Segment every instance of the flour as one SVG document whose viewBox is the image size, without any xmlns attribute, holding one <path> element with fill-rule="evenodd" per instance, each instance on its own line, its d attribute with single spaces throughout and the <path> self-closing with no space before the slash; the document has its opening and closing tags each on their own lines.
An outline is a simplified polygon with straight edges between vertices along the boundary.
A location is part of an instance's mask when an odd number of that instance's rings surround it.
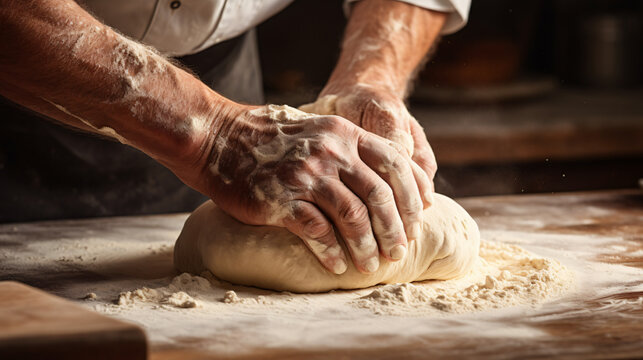
<svg viewBox="0 0 643 360">
<path fill-rule="evenodd" d="M 383 286 L 355 301 L 356 306 L 369 309 L 378 314 L 387 314 L 404 315 L 431 312 L 435 309 L 443 312 L 460 313 L 527 304 L 535 305 L 548 299 L 557 297 L 569 289 L 573 282 L 573 274 L 557 261 L 540 257 L 526 251 L 518 246 L 486 241 L 482 241 L 480 253 L 481 260 L 468 275 L 460 279 L 422 284 L 405 283 Z"/>
<path fill-rule="evenodd" d="M 130 306 L 134 305 L 138 302 L 155 303 L 161 305 L 165 304 L 171 306 L 179 308 L 193 308 L 198 306 L 197 301 L 187 293 L 202 292 L 211 288 L 211 284 L 209 280 L 197 276 L 193 277 L 188 274 L 183 274 L 175 277 L 167 287 L 152 289 L 145 287 L 131 291 L 127 291 L 120 294 L 116 302 L 120 306 Z"/>
<path fill-rule="evenodd" d="M 266 106 L 257 108 L 250 111 L 252 115 L 261 117 L 262 116 L 266 116 L 275 121 L 279 124 L 295 124 L 300 122 L 306 119 L 313 117 L 313 115 L 307 113 L 296 109 L 286 105 L 277 105 L 271 104 Z"/>
<path fill-rule="evenodd" d="M 269 305 L 274 303 L 265 297 L 260 295 L 255 298 L 240 298 L 235 291 L 231 290 L 225 292 L 222 302 L 229 304 L 234 304 L 257 305 Z"/>
<path fill-rule="evenodd" d="M 158 83 L 171 83 L 178 89 L 182 89 L 180 71 L 155 49 L 128 38 L 80 12 L 71 11 L 65 7 L 56 10 L 66 12 L 60 17 L 67 19 L 61 27 L 52 29 L 51 38 L 51 45 L 57 53 L 68 54 L 65 60 L 95 74 L 102 74 L 100 90 L 92 91 L 96 87 L 91 78 L 74 78 L 75 83 L 79 85 L 78 91 L 88 92 L 84 102 L 88 100 L 94 104 L 116 109 L 127 109 L 135 121 L 157 128 L 162 128 L 181 137 L 196 133 L 207 131 L 211 116 L 209 111 L 198 111 L 190 106 L 188 111 L 178 110 L 188 108 L 179 97 L 168 101 L 168 95 Z M 115 139 L 124 144 L 132 144 L 124 139 L 129 128 L 119 121 L 109 121 L 86 114 L 87 103 L 75 103 L 67 99 L 58 98 L 58 94 L 49 94 L 44 100 L 53 105 L 57 110 L 75 118 L 101 134 Z M 154 110 L 154 118 L 149 117 L 152 106 Z M 96 51 L 97 47 L 102 49 L 99 55 Z"/>
<path fill-rule="evenodd" d="M 312 103 L 301 105 L 298 109 L 309 113 L 323 115 L 340 115 L 347 116 L 346 114 L 355 109 L 360 107 L 362 99 L 371 97 L 371 94 L 360 94 L 361 91 L 371 91 L 372 85 L 360 83 L 356 87 L 357 92 L 349 95 L 339 96 L 333 94 L 322 96 Z M 389 140 L 401 146 L 412 156 L 414 149 L 414 141 L 409 132 L 396 128 L 382 128 L 382 132 L 377 134 L 384 135 Z M 395 104 L 387 103 L 383 104 L 371 99 L 370 104 L 379 109 L 379 111 L 392 119 L 396 119 L 413 118 L 406 107 Z M 388 126 L 388 123 L 384 122 L 376 125 L 381 127 Z M 368 124 L 360 123 L 358 125 L 362 127 Z"/>
<path fill-rule="evenodd" d="M 133 290 L 121 293 L 118 298 L 117 303 L 120 306 L 134 305 L 137 302 L 158 302 L 164 298 L 163 294 L 158 290 L 145 287 Z"/>
<path fill-rule="evenodd" d="M 174 278 L 169 286 L 153 289 L 143 288 L 123 293 L 118 298 L 118 306 L 130 306 L 138 302 L 161 306 L 169 304 L 179 308 L 189 308 L 209 302 L 237 305 L 273 312 L 284 306 L 308 306 L 312 303 L 325 306 L 345 306 L 366 310 L 375 315 L 414 316 L 428 316 L 440 314 L 456 314 L 523 305 L 534 306 L 562 295 L 574 285 L 574 274 L 558 261 L 538 256 L 514 245 L 484 240 L 481 245 L 480 260 L 470 272 L 461 278 L 452 280 L 380 285 L 367 290 L 355 291 L 349 296 L 337 296 L 337 291 L 325 295 L 297 294 L 286 292 L 267 292 L 263 295 L 254 296 L 252 288 L 238 287 L 238 291 L 227 290 L 232 286 L 213 277 L 211 273 L 205 272 L 200 276 L 194 276 L 184 273 Z M 183 299 L 177 304 L 171 299 Z M 201 299 L 200 303 L 193 298 Z"/>
<path fill-rule="evenodd" d="M 164 303 L 180 308 L 193 308 L 197 307 L 197 302 L 190 296 L 183 291 L 179 291 L 171 294 L 170 296 L 164 299 Z"/>
<path fill-rule="evenodd" d="M 105 126 L 101 127 L 97 127 L 88 121 L 74 114 L 69 111 L 64 107 L 49 100 L 45 98 L 40 98 L 43 100 L 51 104 L 55 107 L 60 111 L 79 120 L 82 123 L 101 134 L 115 139 L 123 144 L 127 144 L 127 141 L 121 136 L 113 129 L 109 127 Z"/>
<path fill-rule="evenodd" d="M 265 143 L 259 145 L 249 144 L 247 150 L 252 156 L 252 160 L 248 158 L 239 160 L 247 164 L 238 164 L 239 168 L 253 165 L 254 159 L 254 169 L 248 177 L 251 179 L 261 172 L 265 164 L 273 162 L 288 161 L 305 161 L 310 155 L 312 147 L 326 142 L 326 137 L 304 130 L 304 133 L 290 134 L 285 129 L 299 124 L 313 116 L 286 105 L 269 105 L 251 110 L 248 114 L 259 117 L 267 117 L 275 122 L 277 133 L 274 137 Z M 284 194 L 288 195 L 291 191 L 279 178 L 272 177 L 268 180 L 255 183 L 252 187 L 252 194 L 269 209 L 267 218 L 263 220 L 268 224 L 281 226 L 284 219 L 293 217 L 293 209 L 289 201 L 284 201 Z M 219 157 L 208 167 L 211 174 L 222 179 L 224 183 L 229 184 L 233 183 L 233 176 L 221 171 L 220 162 L 221 158 L 228 149 L 229 145 L 224 139 L 219 138 L 214 146 Z M 298 191 L 307 191 L 312 187 L 313 179 L 306 174 L 297 179 L 299 183 Z"/>
<path fill-rule="evenodd" d="M 172 267 L 172 245 L 188 214 L 114 218 L 0 225 L 0 274 L 6 279 L 19 280 L 36 286 L 45 285 L 45 290 L 74 301 L 84 307 L 105 315 L 137 324 L 145 330 L 152 351 L 190 345 L 224 358 L 250 356 L 277 349 L 319 349 L 338 352 L 353 349 L 389 349 L 417 345 L 419 339 L 435 350 L 457 348 L 469 339 L 492 338 L 519 344 L 538 339 L 557 342 L 559 336 L 545 331 L 537 324 L 569 318 L 595 311 L 622 316 L 639 317 L 643 296 L 622 300 L 617 294 L 643 292 L 643 268 L 604 263 L 599 259 L 607 253 L 617 253 L 630 244 L 619 237 L 543 233 L 535 231 L 483 230 L 480 254 L 494 272 L 467 275 L 450 281 L 421 282 L 400 286 L 402 295 L 420 305 L 413 307 L 393 303 L 389 306 L 382 306 L 365 297 L 377 290 L 385 293 L 386 286 L 377 286 L 366 289 L 310 294 L 294 294 L 233 285 L 217 280 L 210 273 L 177 276 Z M 545 272 L 534 270 L 542 264 L 513 262 L 517 271 L 528 270 L 543 276 L 545 286 L 514 294 L 514 302 L 492 297 L 497 304 L 478 299 L 479 308 L 446 306 L 441 309 L 413 298 L 412 289 L 430 291 L 442 287 L 450 293 L 476 285 L 481 295 L 489 274 L 502 286 L 505 277 L 497 264 L 514 256 L 519 258 L 550 259 L 542 262 L 554 278 L 548 281 Z M 136 290 L 145 288 L 161 292 L 167 299 L 182 291 L 194 300 L 196 307 L 181 308 L 145 292 L 136 294 Z M 128 303 L 119 306 L 120 293 L 135 293 Z M 566 223 L 570 220 L 552 207 L 557 222 Z M 599 309 L 591 310 L 581 307 L 589 301 L 600 305 Z M 490 261 L 489 253 L 497 255 L 496 262 Z M 372 303 L 372 307 L 360 307 L 364 301 Z M 514 254 L 519 247 L 530 251 Z M 68 261 L 56 261 L 64 256 Z"/>
</svg>

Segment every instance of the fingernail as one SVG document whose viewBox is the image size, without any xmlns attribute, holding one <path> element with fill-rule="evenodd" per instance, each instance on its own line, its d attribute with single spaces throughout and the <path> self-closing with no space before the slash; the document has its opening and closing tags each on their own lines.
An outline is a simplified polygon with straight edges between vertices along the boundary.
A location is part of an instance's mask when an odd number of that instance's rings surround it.
<svg viewBox="0 0 643 360">
<path fill-rule="evenodd" d="M 429 204 L 433 204 L 435 200 L 435 197 L 433 191 L 429 191 L 431 190 L 427 191 L 424 194 L 425 201 L 429 203 Z"/>
<path fill-rule="evenodd" d="M 334 268 L 333 266 L 333 271 L 335 274 L 340 275 L 347 271 L 347 263 L 342 259 L 338 259 L 335 263 Z"/>
<path fill-rule="evenodd" d="M 364 265 L 365 270 L 371 273 L 376 272 L 379 267 L 379 260 L 377 257 L 373 257 L 366 261 L 366 262 Z"/>
<path fill-rule="evenodd" d="M 403 245 L 397 245 L 391 249 L 390 254 L 391 258 L 395 260 L 399 260 L 403 258 L 406 255 L 407 251 L 406 247 Z"/>
<path fill-rule="evenodd" d="M 408 235 L 407 235 L 409 240 L 415 240 L 420 239 L 420 238 L 422 234 L 422 224 L 419 222 L 417 222 L 413 224 L 410 230 Z"/>
</svg>

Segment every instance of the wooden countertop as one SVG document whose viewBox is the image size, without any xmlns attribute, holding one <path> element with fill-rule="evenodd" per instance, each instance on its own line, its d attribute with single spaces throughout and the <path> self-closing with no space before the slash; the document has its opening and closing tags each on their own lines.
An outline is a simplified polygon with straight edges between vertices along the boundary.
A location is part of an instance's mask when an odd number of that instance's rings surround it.
<svg viewBox="0 0 643 360">
<path fill-rule="evenodd" d="M 547 336 L 525 339 L 476 337 L 456 338 L 433 336 L 414 340 L 413 345 L 372 350 L 350 349 L 339 351 L 320 350 L 302 351 L 283 349 L 274 349 L 234 359 L 310 359 L 343 358 L 350 359 L 451 358 L 482 359 L 529 358 L 590 359 L 643 358 L 643 291 L 619 293 L 604 297 L 589 298 L 577 305 L 577 309 L 563 314 L 539 314 L 533 317 L 518 318 L 514 320 L 543 331 Z M 467 198 L 458 200 L 472 215 L 482 229 L 520 231 L 614 237 L 615 244 L 621 244 L 620 238 L 628 249 L 619 255 L 610 254 L 602 257 L 601 261 L 643 269 L 643 193 L 639 190 L 574 193 Z M 211 354 L 189 350 L 164 349 L 153 353 L 152 359 L 190 359 L 213 358 Z M 636 302 L 641 306 L 618 306 L 624 301 Z M 637 251 L 639 255 L 629 256 Z M 637 285 L 643 284 L 642 279 Z"/>
<path fill-rule="evenodd" d="M 537 311 L 499 320 L 497 326 L 507 324 L 536 330 L 542 335 L 530 337 L 476 336 L 459 337 L 430 334 L 412 339 L 406 344 L 367 350 L 360 348 L 329 349 L 273 348 L 258 350 L 249 355 L 219 354 L 186 346 L 180 348 L 151 343 L 151 359 L 249 358 L 257 359 L 332 358 L 470 358 L 479 359 L 502 358 L 558 358 L 571 359 L 606 358 L 643 358 L 643 277 L 638 281 L 634 281 L 620 293 L 599 293 L 581 300 L 571 309 L 556 313 Z M 483 232 L 515 232 L 535 234 L 552 234 L 586 236 L 588 240 L 599 238 L 623 251 L 597 253 L 595 261 L 643 270 L 643 193 L 639 189 L 631 190 L 535 195 L 468 198 L 458 200 L 475 218 Z M 13 250 L 27 243 L 44 231 L 68 238 L 82 232 L 118 231 L 119 227 L 128 229 L 138 226 L 147 233 L 146 238 L 167 230 L 169 235 L 176 234 L 185 218 L 184 214 L 141 217 L 52 222 L 37 224 L 8 224 L 0 226 L 0 259 L 10 259 Z M 100 274 L 72 267 L 64 271 L 45 271 L 39 276 L 0 264 L 0 280 L 19 280 L 55 293 L 63 282 L 92 281 L 100 282 L 115 273 L 113 269 Z M 155 260 L 167 266 L 168 258 L 162 257 Z M 150 278 L 159 275 L 151 270 L 151 274 L 136 274 Z M 119 273 L 121 278 L 127 274 Z"/>
</svg>

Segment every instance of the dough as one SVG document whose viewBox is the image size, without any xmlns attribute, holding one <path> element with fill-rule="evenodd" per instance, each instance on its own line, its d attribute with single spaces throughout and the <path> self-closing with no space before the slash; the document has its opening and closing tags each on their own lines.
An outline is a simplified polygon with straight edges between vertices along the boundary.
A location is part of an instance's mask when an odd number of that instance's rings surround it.
<svg viewBox="0 0 643 360">
<path fill-rule="evenodd" d="M 179 271 L 197 274 L 208 269 L 218 278 L 232 283 L 282 291 L 300 292 L 323 292 L 335 289 L 349 289 L 364 288 L 379 284 L 389 284 L 433 279 L 446 280 L 463 276 L 471 269 L 478 258 L 480 238 L 477 224 L 454 200 L 436 193 L 434 204 L 424 211 L 424 233 L 422 238 L 409 243 L 407 257 L 397 262 L 389 262 L 381 257 L 380 268 L 373 274 L 363 274 L 358 272 L 350 260 L 345 274 L 336 275 L 326 270 L 298 237 L 285 229 L 271 226 L 256 226 L 243 224 L 226 214 L 210 201 L 203 204 L 189 216 L 175 245 L 174 254 L 174 264 Z M 342 247 L 346 250 L 342 240 Z"/>
</svg>

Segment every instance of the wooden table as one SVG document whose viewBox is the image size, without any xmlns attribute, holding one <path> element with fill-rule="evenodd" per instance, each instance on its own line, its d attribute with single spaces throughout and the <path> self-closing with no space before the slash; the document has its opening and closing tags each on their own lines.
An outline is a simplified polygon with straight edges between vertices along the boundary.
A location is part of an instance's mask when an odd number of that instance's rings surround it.
<svg viewBox="0 0 643 360">
<path fill-rule="evenodd" d="M 643 278 L 628 283 L 629 288 L 638 290 L 588 297 L 561 313 L 534 312 L 525 316 L 505 319 L 496 325 L 511 324 L 538 331 L 541 335 L 533 337 L 473 336 L 461 337 L 430 335 L 411 339 L 403 346 L 386 346 L 371 350 L 347 348 L 333 349 L 270 348 L 239 356 L 226 355 L 235 358 L 283 359 L 288 358 L 355 358 L 359 359 L 384 358 L 473 358 L 477 359 L 500 358 L 555 358 L 574 359 L 603 358 L 643 358 Z M 517 232 L 539 234 L 577 235 L 590 239 L 601 238 L 623 250 L 617 253 L 612 250 L 597 254 L 595 260 L 602 263 L 619 265 L 634 269 L 643 269 L 643 192 L 635 190 L 558 194 L 469 198 L 458 200 L 475 218 L 483 232 Z M 69 268 L 65 271 L 52 271 L 41 276 L 33 276 L 2 265 L 3 256 L 8 259 L 13 248 L 19 248 L 45 230 L 63 237 L 72 237 L 79 232 L 100 230 L 138 227 L 148 234 L 160 231 L 178 232 L 185 215 L 165 215 L 159 216 L 56 222 L 37 224 L 10 224 L 0 226 L 0 280 L 17 279 L 54 292 L 63 282 L 104 281 L 109 275 Z M 176 348 L 151 343 L 151 359 L 180 359 L 221 358 L 221 355 L 188 347 Z M 157 260 L 167 266 L 168 258 L 164 257 Z M 159 275 L 152 273 L 139 276 L 153 277 Z"/>
</svg>

